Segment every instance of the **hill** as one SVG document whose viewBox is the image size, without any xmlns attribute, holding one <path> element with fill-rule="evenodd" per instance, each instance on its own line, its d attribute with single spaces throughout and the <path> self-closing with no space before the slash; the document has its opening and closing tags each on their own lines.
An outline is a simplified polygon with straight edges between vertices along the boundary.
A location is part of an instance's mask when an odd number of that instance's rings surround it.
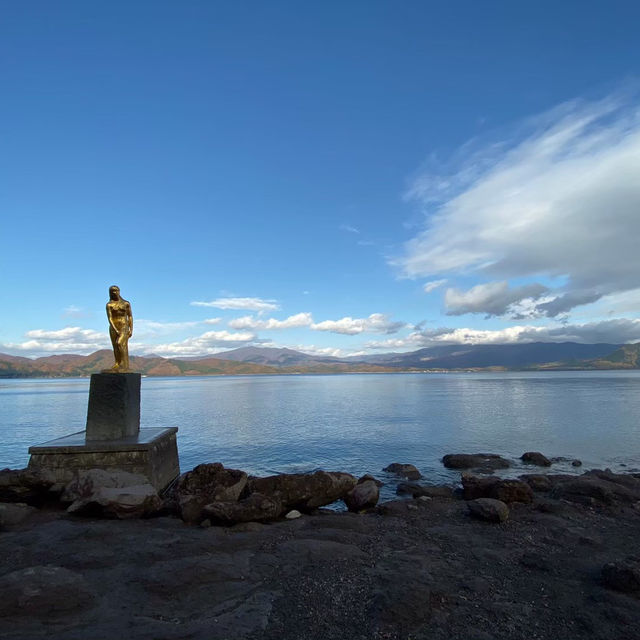
<svg viewBox="0 0 640 640">
<path fill-rule="evenodd" d="M 582 370 L 631 369 L 640 367 L 640 344 L 622 345 L 611 344 L 539 343 L 500 345 L 448 345 L 426 348 L 407 353 L 392 353 L 346 358 L 316 356 L 292 350 L 260 347 L 246 347 L 217 354 L 213 357 L 191 358 L 172 358 L 132 356 L 131 365 L 134 370 L 150 376 L 229 375 L 329 373 L 375 373 L 409 371 L 527 370 Z M 83 377 L 110 367 L 114 361 L 111 350 L 101 350 L 87 356 L 64 354 L 32 359 L 0 353 L 0 377 Z"/>
</svg>

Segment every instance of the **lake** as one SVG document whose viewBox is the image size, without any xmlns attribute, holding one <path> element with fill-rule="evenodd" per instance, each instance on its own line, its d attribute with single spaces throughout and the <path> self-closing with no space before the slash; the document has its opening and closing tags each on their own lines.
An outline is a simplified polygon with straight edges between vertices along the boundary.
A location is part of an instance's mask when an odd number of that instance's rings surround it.
<svg viewBox="0 0 640 640">
<path fill-rule="evenodd" d="M 141 427 L 179 427 L 178 440 L 181 469 L 185 471 L 199 463 L 216 461 L 257 475 L 325 469 L 347 471 L 357 475 L 369 472 L 382 478 L 381 469 L 392 462 L 413 462 L 431 482 L 458 480 L 460 473 L 444 470 L 439 459 L 448 452 L 493 452 L 517 459 L 524 451 L 537 450 L 547 455 L 582 459 L 584 468 L 601 467 L 630 471 L 640 469 L 640 371 L 615 371 L 611 372 L 582 372 L 431 374 L 374 374 L 144 378 L 142 382 Z M 85 429 L 89 379 L 0 379 L 0 467 L 20 468 L 28 463 L 28 446 Z M 553 470 L 575 472 L 568 462 L 553 466 Z M 511 474 L 523 472 L 517 467 Z"/>
</svg>

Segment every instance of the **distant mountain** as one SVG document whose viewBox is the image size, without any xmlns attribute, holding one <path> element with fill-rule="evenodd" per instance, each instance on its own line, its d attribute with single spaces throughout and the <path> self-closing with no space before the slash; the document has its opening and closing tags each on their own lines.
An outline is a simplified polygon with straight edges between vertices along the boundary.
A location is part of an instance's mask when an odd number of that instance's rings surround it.
<svg viewBox="0 0 640 640">
<path fill-rule="evenodd" d="M 264 374 L 330 373 L 349 372 L 383 372 L 392 370 L 376 365 L 361 363 L 352 364 L 341 362 L 332 363 L 316 362 L 309 355 L 309 362 L 278 367 L 246 361 L 242 362 L 214 357 L 208 357 L 196 360 L 170 359 L 158 357 L 149 357 L 131 356 L 131 368 L 135 371 L 151 376 L 235 375 Z M 113 353 L 108 350 L 100 350 L 88 356 L 72 355 L 50 356 L 34 359 L 0 354 L 0 378 L 17 377 L 83 377 L 107 369 L 113 365 Z"/>
<path fill-rule="evenodd" d="M 215 354 L 216 358 L 241 362 L 248 362 L 278 366 L 294 366 L 314 362 L 330 363 L 328 362 L 345 363 L 344 359 L 311 355 L 301 352 L 286 348 L 254 347 L 243 347 Z"/>
<path fill-rule="evenodd" d="M 552 364 L 574 366 L 581 362 L 604 357 L 619 349 L 621 345 L 611 344 L 549 343 L 535 342 L 537 343 L 490 345 L 453 345 L 425 348 L 410 353 L 398 354 L 383 354 L 382 357 L 366 356 L 366 362 L 382 364 L 389 367 L 417 369 L 470 369 L 496 367 L 511 369 L 526 369 L 545 364 Z"/>
<path fill-rule="evenodd" d="M 592 364 L 593 368 L 602 369 L 624 369 L 629 368 L 633 369 L 640 368 L 640 342 L 634 344 L 624 345 L 612 353 L 605 356 L 593 360 Z"/>
<path fill-rule="evenodd" d="M 292 350 L 260 347 L 247 347 L 220 353 L 214 357 L 192 358 L 188 359 L 132 356 L 131 363 L 133 369 L 150 376 L 281 374 L 369 372 L 497 370 L 620 369 L 640 368 L 640 344 L 622 345 L 611 344 L 545 343 L 498 345 L 450 345 L 426 348 L 408 353 L 390 353 L 348 358 L 340 358 L 316 356 Z M 114 363 L 111 350 L 101 350 L 87 356 L 65 354 L 32 359 L 0 353 L 0 377 L 81 377 L 109 368 Z"/>
</svg>

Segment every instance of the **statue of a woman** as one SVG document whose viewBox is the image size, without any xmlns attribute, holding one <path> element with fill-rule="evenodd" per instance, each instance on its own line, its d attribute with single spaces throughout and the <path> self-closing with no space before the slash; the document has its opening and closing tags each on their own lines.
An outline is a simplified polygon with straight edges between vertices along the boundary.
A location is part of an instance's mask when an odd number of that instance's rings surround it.
<svg viewBox="0 0 640 640">
<path fill-rule="evenodd" d="M 106 306 L 106 311 L 110 326 L 109 331 L 114 353 L 115 363 L 110 372 L 129 372 L 129 366 L 128 341 L 132 335 L 133 329 L 133 320 L 130 303 L 121 297 L 119 287 L 114 285 L 109 288 L 109 300 Z"/>
</svg>

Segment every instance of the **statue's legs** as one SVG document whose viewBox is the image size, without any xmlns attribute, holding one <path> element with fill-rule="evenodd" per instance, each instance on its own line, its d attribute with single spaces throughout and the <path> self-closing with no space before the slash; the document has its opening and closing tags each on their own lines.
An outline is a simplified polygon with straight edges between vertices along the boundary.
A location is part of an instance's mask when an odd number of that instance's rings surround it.
<svg viewBox="0 0 640 640">
<path fill-rule="evenodd" d="M 120 355 L 120 364 L 119 368 L 125 371 L 129 370 L 128 338 L 128 335 L 124 329 L 118 339 Z"/>
</svg>

